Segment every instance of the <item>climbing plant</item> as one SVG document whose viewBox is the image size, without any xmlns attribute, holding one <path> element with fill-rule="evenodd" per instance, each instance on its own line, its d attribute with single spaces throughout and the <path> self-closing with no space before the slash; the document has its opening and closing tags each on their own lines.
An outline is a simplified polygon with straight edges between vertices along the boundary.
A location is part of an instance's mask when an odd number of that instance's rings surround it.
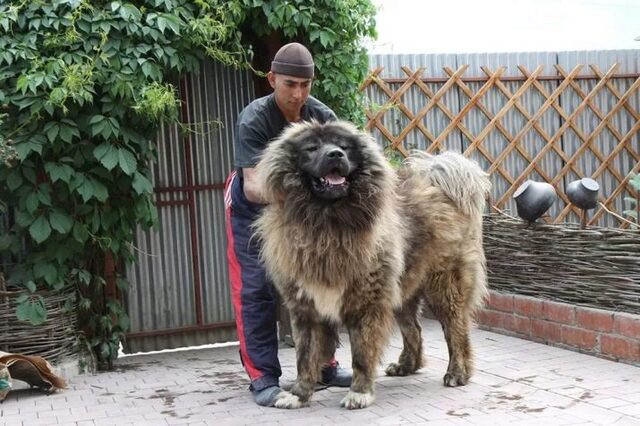
<svg viewBox="0 0 640 426">
<path fill-rule="evenodd" d="M 11 215 L 13 224 L 9 232 L 0 236 L 0 255 L 18 260 L 2 271 L 12 287 L 24 291 L 17 301 L 17 318 L 37 325 L 47 320 L 42 297 L 43 292 L 73 288 L 83 319 L 82 326 L 86 341 L 102 367 L 109 367 L 116 357 L 119 344 L 130 322 L 116 294 L 106 291 L 109 280 L 125 291 L 128 283 L 121 275 L 106 276 L 105 265 L 121 265 L 132 261 L 133 232 L 137 225 L 152 227 L 157 221 L 149 169 L 156 156 L 154 142 L 160 124 L 178 122 L 179 100 L 175 83 L 183 73 L 197 71 L 205 57 L 233 66 L 250 67 L 252 47 L 246 34 L 260 37 L 277 32 L 285 39 L 305 42 L 314 53 L 318 74 L 313 93 L 332 107 L 340 117 L 362 123 L 364 118 L 358 87 L 367 73 L 366 51 L 361 45 L 363 38 L 375 35 L 374 8 L 369 0 L 328 1 L 196 0 L 20 0 L 0 2 L 0 213 Z"/>
<path fill-rule="evenodd" d="M 101 363 L 108 365 L 116 357 L 119 343 L 128 327 L 128 318 L 114 294 L 105 295 L 104 261 L 110 258 L 115 264 L 131 261 L 133 234 L 136 225 L 152 226 L 156 221 L 149 167 L 155 156 L 154 139 L 160 123 L 176 121 L 178 108 L 176 88 L 171 82 L 182 73 L 197 70 L 202 59 L 207 55 L 225 63 L 241 66 L 247 60 L 246 51 L 241 48 L 232 12 L 223 1 L 148 0 L 135 2 L 82 0 L 24 0 L 5 2 L 0 7 L 0 107 L 3 114 L 0 126 L 0 198 L 13 209 L 15 223 L 9 233 L 0 237 L 0 251 L 21 256 L 20 261 L 9 269 L 8 283 L 25 291 L 18 299 L 17 318 L 37 325 L 47 319 L 41 291 L 77 287 L 87 341 Z M 126 280 L 116 275 L 115 280 L 121 288 L 126 288 Z"/>
</svg>

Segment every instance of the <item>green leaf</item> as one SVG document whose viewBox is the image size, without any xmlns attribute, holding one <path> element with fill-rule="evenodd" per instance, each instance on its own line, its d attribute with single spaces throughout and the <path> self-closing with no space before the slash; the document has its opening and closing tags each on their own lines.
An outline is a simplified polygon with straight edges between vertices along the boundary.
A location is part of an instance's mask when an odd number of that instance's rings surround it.
<svg viewBox="0 0 640 426">
<path fill-rule="evenodd" d="M 153 187 L 151 183 L 144 175 L 137 171 L 134 174 L 132 185 L 137 194 L 153 193 Z"/>
<path fill-rule="evenodd" d="M 45 124 L 44 131 L 46 132 L 47 138 L 51 143 L 55 142 L 56 139 L 58 135 L 60 128 L 59 124 L 55 122 L 51 122 L 46 125 Z"/>
<path fill-rule="evenodd" d="M 62 234 L 66 234 L 71 231 L 74 222 L 72 217 L 62 210 L 56 209 L 50 214 L 49 219 L 50 224 L 53 229 Z"/>
<path fill-rule="evenodd" d="M 58 274 L 56 267 L 50 263 L 37 263 L 34 267 L 34 278 L 44 278 L 47 283 L 51 285 L 57 280 Z"/>
<path fill-rule="evenodd" d="M 79 185 L 75 189 L 81 196 L 85 203 L 91 199 L 94 195 L 94 186 L 92 180 L 82 177 Z"/>
<path fill-rule="evenodd" d="M 16 311 L 18 320 L 27 322 L 34 326 L 43 324 L 47 318 L 47 312 L 45 307 L 43 298 L 41 296 L 37 296 L 28 299 L 22 303 L 18 304 Z"/>
<path fill-rule="evenodd" d="M 81 243 L 85 243 L 87 241 L 89 234 L 86 228 L 86 226 L 78 222 L 77 221 L 73 227 L 73 236 L 75 240 Z"/>
<path fill-rule="evenodd" d="M 40 186 L 37 192 L 37 195 L 40 202 L 41 203 L 47 206 L 51 206 L 52 202 L 51 197 L 51 189 L 49 185 L 48 184 L 46 185 L 40 185 Z"/>
<path fill-rule="evenodd" d="M 137 165 L 137 160 L 132 152 L 125 148 L 118 148 L 118 160 L 119 166 L 122 171 L 128 175 L 132 175 L 136 171 Z"/>
<path fill-rule="evenodd" d="M 48 220 L 46 219 L 44 215 L 40 215 L 29 227 L 29 232 L 31 236 L 37 243 L 41 243 L 49 237 L 51 233 L 51 227 Z"/>
<path fill-rule="evenodd" d="M 103 143 L 94 149 L 93 154 L 96 159 L 108 170 L 112 170 L 119 162 L 119 154 L 117 149 L 111 144 L 107 142 L 108 143 Z"/>
<path fill-rule="evenodd" d="M 33 184 L 36 185 L 37 181 L 36 173 L 34 169 L 31 167 L 26 167 L 26 165 L 23 169 L 23 175 L 27 180 L 28 181 Z"/>
<path fill-rule="evenodd" d="M 74 172 L 73 168 L 66 164 L 60 164 L 49 162 L 45 163 L 45 169 L 51 180 L 54 183 L 61 179 L 64 182 L 69 183 L 70 179 Z"/>
<path fill-rule="evenodd" d="M 94 196 L 98 201 L 103 202 L 107 200 L 108 196 L 108 190 L 106 186 L 99 181 L 94 179 L 92 179 L 93 188 L 94 194 Z"/>
<path fill-rule="evenodd" d="M 15 168 L 7 177 L 6 184 L 10 191 L 14 191 L 19 187 L 22 185 L 23 179 L 21 174 L 19 170 Z"/>
<path fill-rule="evenodd" d="M 36 152 L 41 155 L 42 151 L 42 144 L 33 140 L 29 141 L 15 144 L 14 147 L 18 155 L 20 160 L 24 160 L 28 157 L 31 152 Z"/>
<path fill-rule="evenodd" d="M 60 137 L 63 141 L 67 143 L 71 143 L 72 142 L 74 137 L 79 138 L 80 134 L 77 128 L 72 126 L 62 124 L 60 127 L 60 134 L 59 132 Z"/>
<path fill-rule="evenodd" d="M 19 226 L 23 228 L 27 228 L 29 225 L 33 223 L 34 219 L 33 215 L 27 212 L 22 210 L 18 210 L 16 213 L 16 222 Z"/>
<path fill-rule="evenodd" d="M 120 16 L 124 19 L 128 21 L 132 21 L 137 22 L 141 20 L 142 14 L 134 4 L 126 3 L 121 7 L 120 12 Z"/>
<path fill-rule="evenodd" d="M 29 294 L 25 293 L 22 293 L 18 295 L 15 300 L 17 304 L 18 303 L 22 303 L 28 299 L 29 298 Z"/>
<path fill-rule="evenodd" d="M 34 214 L 38 208 L 40 204 L 37 193 L 36 191 L 32 191 L 27 197 L 25 203 L 27 210 L 30 214 Z"/>
<path fill-rule="evenodd" d="M 36 292 L 37 288 L 35 283 L 33 281 L 29 281 L 25 284 L 27 288 L 31 293 L 32 293 Z"/>
<path fill-rule="evenodd" d="M 118 324 L 123 331 L 127 331 L 129 329 L 130 325 L 130 321 L 128 315 L 126 315 L 123 311 L 118 318 Z"/>
<path fill-rule="evenodd" d="M 96 114 L 90 119 L 89 124 L 93 125 L 94 124 L 98 123 L 105 120 L 106 119 L 103 115 L 99 114 Z"/>
</svg>

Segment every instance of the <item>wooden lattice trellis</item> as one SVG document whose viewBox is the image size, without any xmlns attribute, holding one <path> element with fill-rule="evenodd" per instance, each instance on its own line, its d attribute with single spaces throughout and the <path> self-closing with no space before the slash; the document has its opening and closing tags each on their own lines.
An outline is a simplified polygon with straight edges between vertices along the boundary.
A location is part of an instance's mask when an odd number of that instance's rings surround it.
<svg viewBox="0 0 640 426">
<path fill-rule="evenodd" d="M 588 224 L 597 224 L 606 215 L 615 217 L 618 225 L 624 228 L 630 223 L 622 219 L 623 196 L 636 197 L 638 193 L 629 185 L 630 172 L 640 173 L 640 153 L 638 134 L 640 128 L 639 97 L 640 79 L 638 74 L 615 74 L 618 64 L 613 65 L 604 73 L 595 65 L 589 65 L 592 75 L 581 75 L 584 65 L 579 65 L 568 71 L 555 63 L 556 76 L 542 76 L 543 66 L 538 66 L 531 72 L 523 66 L 518 66 L 520 76 L 505 76 L 506 67 L 500 67 L 494 71 L 482 66 L 483 77 L 464 77 L 469 65 L 462 66 L 455 70 L 444 66 L 445 78 L 424 78 L 425 67 L 414 70 L 401 66 L 405 76 L 398 78 L 381 78 L 382 67 L 375 68 L 360 89 L 364 92 L 386 98 L 377 108 L 367 111 L 367 130 L 378 132 L 391 148 L 407 157 L 409 150 L 406 141 L 411 133 L 418 132 L 425 142 L 424 149 L 430 152 L 448 149 L 443 143 L 455 133 L 462 141 L 460 147 L 466 156 L 481 159 L 494 180 L 502 183 L 502 191 L 492 195 L 492 206 L 498 211 L 507 208 L 515 190 L 527 179 L 547 181 L 555 187 L 561 205 L 555 215 L 546 215 L 546 222 L 559 223 L 575 220 L 581 212 L 570 204 L 563 188 L 571 180 L 587 176 L 599 181 L 608 179 L 610 191 L 600 190 L 600 204 L 590 216 Z M 428 115 L 437 112 L 447 125 L 436 129 Z M 504 145 L 499 152 L 490 146 L 489 139 L 502 138 Z M 536 150 L 527 147 L 523 140 L 532 138 L 542 143 Z M 525 96 L 538 98 L 540 105 L 531 110 L 531 104 L 524 101 Z M 594 165 L 590 173 L 579 164 L 588 160 Z M 615 83 L 616 78 L 630 84 L 622 90 Z M 622 118 L 632 123 L 625 128 L 615 124 Z M 564 105 L 569 96 L 576 100 L 577 106 Z M 415 96 L 423 97 L 424 104 L 416 106 Z M 393 110 L 400 118 L 385 120 Z M 496 108 L 495 98 L 500 96 L 502 105 Z M 559 165 L 555 169 L 547 167 L 550 161 Z M 482 124 L 472 128 L 470 122 Z M 514 120 L 521 124 L 514 127 Z M 609 145 L 606 150 L 600 144 Z M 514 167 L 518 162 L 525 165 Z M 608 107 L 598 106 L 604 102 Z M 490 107 L 488 98 L 493 99 Z"/>
</svg>

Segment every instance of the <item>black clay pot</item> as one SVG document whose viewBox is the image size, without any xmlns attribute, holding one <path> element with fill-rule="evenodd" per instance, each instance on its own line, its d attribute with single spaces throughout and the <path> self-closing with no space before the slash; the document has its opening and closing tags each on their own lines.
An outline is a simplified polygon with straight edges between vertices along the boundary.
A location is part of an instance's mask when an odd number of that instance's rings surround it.
<svg viewBox="0 0 640 426">
<path fill-rule="evenodd" d="M 583 178 L 572 182 L 567 185 L 565 192 L 571 203 L 582 209 L 592 209 L 597 206 L 598 192 L 600 188 L 598 183 L 594 180 L 590 178 Z"/>
<path fill-rule="evenodd" d="M 516 203 L 518 216 L 529 222 L 533 222 L 544 214 L 550 207 L 556 199 L 557 195 L 552 185 L 544 182 L 537 182 L 530 180 L 526 180 L 515 192 L 513 196 Z"/>
</svg>

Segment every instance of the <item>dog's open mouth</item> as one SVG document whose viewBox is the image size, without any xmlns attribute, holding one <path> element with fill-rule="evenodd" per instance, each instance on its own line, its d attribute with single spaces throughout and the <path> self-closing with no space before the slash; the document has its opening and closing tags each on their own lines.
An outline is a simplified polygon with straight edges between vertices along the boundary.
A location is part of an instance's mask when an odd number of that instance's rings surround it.
<svg viewBox="0 0 640 426">
<path fill-rule="evenodd" d="M 312 179 L 313 188 L 316 193 L 326 195 L 334 195 L 330 197 L 341 196 L 345 194 L 349 184 L 348 179 L 336 170 L 332 170 L 331 172 L 324 176 Z"/>
</svg>

